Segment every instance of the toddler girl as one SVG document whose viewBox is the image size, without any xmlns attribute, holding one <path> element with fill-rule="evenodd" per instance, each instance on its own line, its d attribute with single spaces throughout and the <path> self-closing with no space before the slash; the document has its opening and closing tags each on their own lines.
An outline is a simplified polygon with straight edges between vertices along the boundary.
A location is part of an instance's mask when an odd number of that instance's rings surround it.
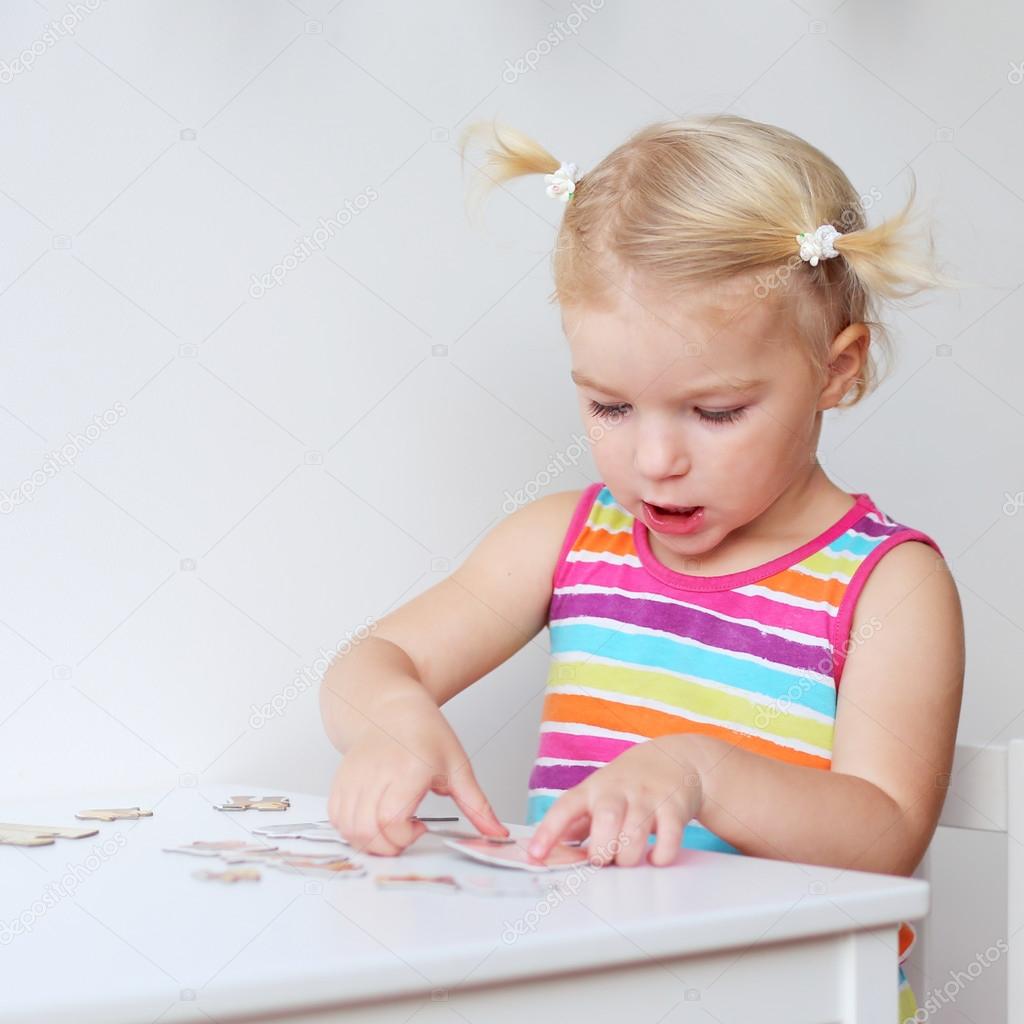
<svg viewBox="0 0 1024 1024">
<path fill-rule="evenodd" d="M 557 841 L 587 837 L 592 863 L 671 865 L 682 846 L 909 876 L 934 835 L 952 762 L 965 669 L 962 614 L 952 576 L 934 539 L 889 517 L 867 494 L 838 486 L 815 459 L 824 410 L 855 405 L 878 384 L 875 348 L 886 340 L 876 306 L 949 281 L 914 255 L 908 230 L 914 190 L 902 212 L 877 227 L 867 227 L 861 200 L 842 170 L 818 149 L 785 130 L 730 114 L 655 124 L 635 134 L 585 174 L 515 130 L 474 124 L 463 141 L 486 140 L 482 180 L 487 187 L 523 174 L 542 174 L 562 213 L 553 259 L 554 281 L 581 411 L 600 480 L 583 489 L 538 498 L 499 523 L 451 576 L 382 619 L 373 635 L 331 666 L 320 693 L 325 729 L 344 756 L 332 786 L 327 813 L 340 832 L 370 854 L 400 854 L 425 828 L 410 817 L 427 791 L 449 794 L 481 833 L 505 835 L 440 707 L 549 627 L 551 655 L 536 761 L 529 780 L 528 823 L 537 823 L 530 852 L 542 859 Z M 915 933 L 903 924 L 897 950 L 901 1022 L 917 1009 L 902 967 Z"/>
</svg>

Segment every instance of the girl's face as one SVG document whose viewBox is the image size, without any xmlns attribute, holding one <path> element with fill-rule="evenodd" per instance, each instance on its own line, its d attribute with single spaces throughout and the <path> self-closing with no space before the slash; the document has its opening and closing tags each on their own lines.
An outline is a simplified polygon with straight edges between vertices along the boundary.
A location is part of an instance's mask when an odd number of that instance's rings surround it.
<svg viewBox="0 0 1024 1024">
<path fill-rule="evenodd" d="M 775 506 L 783 524 L 786 494 L 794 502 L 815 471 L 823 384 L 814 380 L 811 366 L 790 322 L 770 298 L 755 298 L 753 277 L 744 277 L 667 304 L 631 287 L 631 297 L 619 292 L 613 307 L 565 306 L 561 316 L 572 354 L 573 376 L 597 469 L 619 503 L 648 526 L 662 548 L 687 560 L 716 549 L 727 535 L 757 537 L 761 529 L 745 528 Z M 660 515 L 648 506 L 700 507 L 696 515 Z"/>
</svg>

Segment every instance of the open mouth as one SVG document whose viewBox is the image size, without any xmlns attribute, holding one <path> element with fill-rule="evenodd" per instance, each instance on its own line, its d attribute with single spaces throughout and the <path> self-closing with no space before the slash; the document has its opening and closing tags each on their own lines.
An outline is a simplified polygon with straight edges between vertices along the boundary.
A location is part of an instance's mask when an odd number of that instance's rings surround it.
<svg viewBox="0 0 1024 1024">
<path fill-rule="evenodd" d="M 679 516 L 685 518 L 690 517 L 698 511 L 703 506 L 691 506 L 687 507 L 677 506 L 661 506 L 645 502 L 651 510 L 660 515 L 665 516 Z"/>
<path fill-rule="evenodd" d="M 705 506 L 659 506 L 644 501 L 642 514 L 647 526 L 662 533 L 681 535 L 694 533 L 702 528 L 705 518 Z"/>
</svg>

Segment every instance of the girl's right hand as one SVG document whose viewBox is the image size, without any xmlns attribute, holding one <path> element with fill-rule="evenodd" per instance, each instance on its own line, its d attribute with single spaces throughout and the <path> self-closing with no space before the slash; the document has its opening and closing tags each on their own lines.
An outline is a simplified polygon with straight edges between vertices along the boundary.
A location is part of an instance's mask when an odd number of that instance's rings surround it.
<svg viewBox="0 0 1024 1024">
<path fill-rule="evenodd" d="M 328 802 L 328 816 L 335 829 L 359 852 L 389 856 L 398 855 L 428 829 L 422 822 L 410 820 L 427 791 L 449 796 L 482 835 L 508 836 L 508 829 L 501 824 L 475 779 L 469 759 L 446 718 L 426 693 L 422 698 L 402 698 L 391 705 L 386 730 L 371 724 L 344 755 L 334 777 Z"/>
</svg>

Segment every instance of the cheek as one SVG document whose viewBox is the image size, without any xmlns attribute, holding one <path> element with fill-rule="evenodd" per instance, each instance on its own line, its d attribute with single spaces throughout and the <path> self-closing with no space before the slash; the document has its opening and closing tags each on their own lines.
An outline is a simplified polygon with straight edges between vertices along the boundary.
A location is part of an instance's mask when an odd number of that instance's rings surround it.
<svg viewBox="0 0 1024 1024">
<path fill-rule="evenodd" d="M 711 461 L 718 464 L 722 470 L 731 476 L 749 480 L 762 479 L 776 471 L 780 463 L 787 460 L 786 452 L 791 445 L 786 441 L 792 437 L 788 430 L 766 429 L 766 419 L 762 414 L 754 418 L 747 418 L 743 425 L 730 428 L 721 428 L 717 443 L 708 445 L 707 452 L 715 455 Z"/>
<path fill-rule="evenodd" d="M 632 465 L 633 455 L 631 432 L 626 422 L 622 422 L 612 427 L 606 426 L 597 420 L 595 427 L 593 420 L 588 428 L 591 453 L 595 465 L 603 478 L 610 483 Z"/>
</svg>

